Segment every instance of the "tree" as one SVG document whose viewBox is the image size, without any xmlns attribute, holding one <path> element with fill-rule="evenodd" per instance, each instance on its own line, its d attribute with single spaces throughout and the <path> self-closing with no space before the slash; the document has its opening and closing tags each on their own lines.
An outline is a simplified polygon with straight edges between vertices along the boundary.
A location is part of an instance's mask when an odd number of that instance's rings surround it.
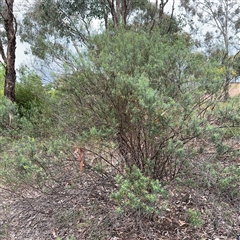
<svg viewBox="0 0 240 240">
<path fill-rule="evenodd" d="M 15 85 L 16 81 L 15 60 L 16 38 L 17 27 L 17 23 L 13 13 L 13 8 L 14 0 L 7 0 L 3 1 L 3 0 L 0 3 L 1 10 L 0 11 L 0 21 L 3 25 L 4 26 L 4 30 L 1 34 L 0 39 L 0 52 L 2 59 L 1 64 L 5 67 L 5 72 L 4 95 L 12 101 L 14 102 L 15 100 Z M 5 51 L 3 46 L 5 42 L 7 46 L 7 51 Z"/>
<path fill-rule="evenodd" d="M 41 40 L 47 40 L 46 36 L 49 34 L 54 36 L 53 31 L 57 33 L 59 38 L 66 38 L 77 43 L 80 42 L 86 45 L 88 44 L 88 37 L 91 33 L 91 27 L 92 21 L 97 19 L 104 21 L 106 30 L 109 26 L 110 18 L 115 28 L 122 23 L 126 25 L 129 17 L 133 12 L 139 9 L 144 9 L 147 0 L 136 1 L 123 1 L 117 0 L 113 1 L 105 0 L 104 1 L 98 0 L 82 1 L 76 0 L 72 1 L 58 0 L 37 0 L 29 9 L 25 15 L 23 22 L 23 28 L 21 28 L 21 34 L 23 41 L 32 42 L 32 38 L 29 39 L 29 34 L 36 36 L 36 34 L 41 33 Z"/>
<path fill-rule="evenodd" d="M 71 1 L 59 0 L 54 0 L 48 1 L 44 0 L 40 0 L 39 2 L 45 16 L 52 17 L 49 14 L 49 9 L 53 10 L 57 17 L 56 22 L 58 21 L 60 25 L 64 25 L 73 29 L 71 25 L 73 23 L 71 20 L 77 17 L 83 24 L 86 19 L 97 19 L 104 20 L 105 28 L 108 29 L 110 18 L 114 28 L 118 27 L 121 23 L 125 26 L 130 22 L 129 17 L 134 13 L 136 13 L 136 11 L 145 10 L 148 0 L 95 0 L 83 1 L 75 0 Z"/>
<path fill-rule="evenodd" d="M 37 0 L 29 9 L 24 16 L 22 27 L 20 29 L 20 33 L 22 41 L 28 42 L 31 46 L 32 53 L 42 59 L 45 59 L 50 56 L 63 62 L 69 62 L 71 55 L 68 49 L 75 50 L 74 54 L 79 54 L 83 47 L 90 49 L 93 47 L 89 41 L 92 35 L 96 34 L 96 29 L 91 28 L 91 26 L 95 26 L 94 21 L 99 20 L 104 27 L 100 29 L 101 31 L 113 29 L 113 30 L 121 26 L 128 27 L 137 19 L 138 24 L 142 25 L 146 23 L 149 25 L 152 24 L 152 28 L 154 27 L 156 22 L 159 23 L 160 19 L 164 17 L 164 13 L 168 0 L 162 1 L 159 4 L 158 1 L 154 4 L 147 0 L 136 0 L 132 1 L 126 0 L 94 0 L 84 1 L 75 0 L 71 1 L 61 0 Z M 165 28 L 171 30 L 173 23 L 170 21 L 166 24 L 165 18 L 163 23 L 169 26 Z"/>
<path fill-rule="evenodd" d="M 189 19 L 189 25 L 192 31 L 196 33 L 200 31 L 204 38 L 200 44 L 204 44 L 205 51 L 208 51 L 210 55 L 217 50 L 222 55 L 219 55 L 219 64 L 224 66 L 225 72 L 225 80 L 224 91 L 225 99 L 227 99 L 229 95 L 229 84 L 232 79 L 231 75 L 233 64 L 232 58 L 230 57 L 234 52 L 239 51 L 240 27 L 240 9 L 239 5 L 236 1 L 230 0 L 211 1 L 209 0 L 196 0 L 198 1 L 190 0 L 181 0 L 181 7 L 185 9 L 187 19 Z M 199 25 L 200 22 L 203 27 L 202 29 Z M 205 29 L 209 29 L 208 31 L 204 30 Z"/>
</svg>

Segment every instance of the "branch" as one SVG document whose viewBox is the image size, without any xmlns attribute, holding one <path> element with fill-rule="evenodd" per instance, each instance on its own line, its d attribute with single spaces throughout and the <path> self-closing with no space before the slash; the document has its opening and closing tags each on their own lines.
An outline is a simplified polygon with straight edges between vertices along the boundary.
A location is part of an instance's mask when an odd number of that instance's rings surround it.
<svg viewBox="0 0 240 240">
<path fill-rule="evenodd" d="M 7 59 L 4 51 L 2 41 L 0 37 L 0 54 L 5 64 L 6 62 L 7 64 Z"/>
<path fill-rule="evenodd" d="M 18 27 L 18 26 L 15 16 L 13 14 L 13 20 L 15 24 L 14 35 L 16 36 L 17 31 Z"/>
<path fill-rule="evenodd" d="M 5 19 L 5 18 L 1 11 L 0 10 L 0 15 L 3 19 L 4 21 Z"/>
<path fill-rule="evenodd" d="M 173 0 L 172 9 L 170 20 L 170 22 L 167 32 L 168 34 L 170 31 L 172 26 L 173 16 L 173 15 L 175 8 L 174 9 L 175 4 L 175 0 Z"/>
<path fill-rule="evenodd" d="M 123 0 L 122 5 L 123 14 L 122 12 L 123 16 L 123 19 L 125 27 L 127 23 L 127 17 L 128 11 L 127 7 L 128 9 L 127 5 L 127 1 L 125 0 Z"/>
<path fill-rule="evenodd" d="M 154 14 L 154 18 L 151 26 L 150 29 L 149 33 L 151 33 L 155 25 L 156 21 L 156 17 L 158 6 L 158 0 L 156 0 L 156 3 L 155 8 L 156 6 L 155 10 L 156 10 Z"/>
<path fill-rule="evenodd" d="M 161 1 L 161 3 L 159 5 L 159 20 L 161 18 L 164 13 L 164 9 L 169 0 L 166 0 L 165 2 L 162 0 Z"/>
<path fill-rule="evenodd" d="M 110 11 L 112 15 L 114 26 L 115 29 L 118 25 L 118 22 L 117 15 L 114 5 L 114 1 L 112 0 L 112 3 L 110 0 L 106 0 L 108 1 L 109 8 L 110 6 Z"/>
<path fill-rule="evenodd" d="M 206 0 L 206 5 L 203 4 L 203 6 L 206 6 L 207 8 L 210 12 L 210 13 L 202 8 L 203 11 L 207 12 L 210 16 L 211 17 L 212 17 L 216 25 L 216 26 L 220 31 L 223 35 L 224 36 L 225 36 L 224 31 L 221 26 L 221 25 L 218 20 L 213 11 L 211 4 L 207 1 Z"/>
<path fill-rule="evenodd" d="M 65 28 L 68 29 L 69 32 L 73 37 L 74 33 L 78 33 L 77 34 L 81 39 L 84 45 L 85 44 L 87 47 L 88 41 L 86 37 L 85 37 L 83 33 L 78 30 L 73 23 L 72 19 L 68 16 L 62 8 L 59 8 L 59 11 L 63 13 L 66 16 L 70 23 L 69 25 L 65 24 L 64 22 L 62 23 Z M 88 33 L 88 28 L 87 31 Z M 84 23 L 85 25 L 85 22 Z M 73 26 L 75 27 L 72 27 Z"/>
</svg>

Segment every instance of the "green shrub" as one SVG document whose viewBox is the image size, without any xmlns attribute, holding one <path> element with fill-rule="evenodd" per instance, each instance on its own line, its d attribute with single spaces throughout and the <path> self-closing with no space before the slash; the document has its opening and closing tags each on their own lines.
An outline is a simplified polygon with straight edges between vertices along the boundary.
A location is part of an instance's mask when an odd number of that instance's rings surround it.
<svg viewBox="0 0 240 240">
<path fill-rule="evenodd" d="M 197 228 L 202 226 L 203 223 L 202 216 L 201 212 L 197 210 L 192 209 L 188 209 L 188 213 L 187 211 L 188 214 L 189 222 L 192 227 L 197 227 Z"/>
<path fill-rule="evenodd" d="M 24 67 L 20 68 L 20 81 L 16 85 L 16 103 L 18 107 L 18 112 L 21 119 L 21 127 L 23 135 L 28 135 L 34 137 L 46 137 L 50 135 L 57 134 L 58 124 L 57 114 L 59 113 L 58 102 L 59 98 L 52 93 L 51 88 L 51 84 L 43 86 L 42 79 L 34 72 L 29 70 Z"/>
<path fill-rule="evenodd" d="M 116 181 L 119 186 L 119 190 L 111 195 L 112 198 L 116 200 L 119 206 L 116 211 L 119 213 L 125 208 L 129 209 L 132 211 L 139 211 L 143 214 L 147 215 L 148 214 L 159 214 L 159 209 L 163 206 L 159 206 L 160 197 L 166 195 L 166 191 L 164 189 L 160 184 L 158 180 L 152 180 L 148 177 L 145 177 L 139 169 L 135 165 L 130 173 L 128 168 L 124 176 L 117 176 Z"/>
<path fill-rule="evenodd" d="M 221 194 L 226 196 L 231 199 L 238 198 L 240 197 L 239 188 L 240 190 L 239 178 L 240 180 L 240 167 L 238 166 L 232 166 L 224 168 L 219 177 L 218 181 L 217 186 L 219 189 Z"/>
<path fill-rule="evenodd" d="M 63 114 L 70 117 L 68 128 L 73 132 L 81 132 L 86 142 L 94 138 L 99 145 L 111 142 L 117 144 L 119 157 L 131 171 L 133 165 L 137 166 L 145 176 L 150 176 L 154 179 L 165 180 L 173 179 L 190 161 L 203 153 L 191 147 L 191 142 L 195 139 L 210 139 L 218 127 L 208 123 L 213 114 L 213 110 L 218 101 L 218 96 L 221 92 L 221 87 L 224 80 L 222 75 L 218 73 L 218 63 L 207 61 L 203 55 L 191 53 L 193 50 L 191 40 L 184 37 L 181 33 L 172 35 L 160 36 L 159 31 L 155 29 L 149 34 L 143 31 L 119 29 L 113 33 L 105 32 L 94 37 L 92 41 L 96 49 L 80 56 L 76 63 L 80 70 L 74 71 L 66 69 L 66 75 L 59 77 L 61 87 L 67 95 L 66 101 L 69 107 Z M 151 171 L 149 171 L 148 160 L 151 160 Z M 206 100 L 203 96 L 209 96 Z"/>
<path fill-rule="evenodd" d="M 56 139 L 50 138 L 43 141 L 43 140 L 31 137 L 22 137 L 22 138 L 9 142 L 5 146 L 5 150 L 0 156 L 0 175 L 1 183 L 10 188 L 14 188 L 16 190 L 24 188 L 27 186 L 38 190 L 47 192 L 52 190 L 52 188 L 57 181 L 62 182 L 63 176 L 69 172 L 65 172 L 65 164 L 68 164 L 67 168 L 71 168 L 70 164 L 64 161 L 64 158 L 68 157 L 72 157 L 72 144 L 67 138 L 59 137 Z M 72 168 L 78 170 L 76 166 Z"/>
<path fill-rule="evenodd" d="M 201 187 L 211 189 L 211 191 L 215 193 L 217 196 L 222 197 L 226 199 L 232 199 L 237 198 L 240 196 L 239 191 L 240 187 L 239 183 L 240 175 L 240 170 L 239 166 L 236 165 L 230 161 L 226 166 L 219 161 L 217 161 L 219 155 L 216 155 L 213 159 L 206 161 L 201 164 L 197 170 L 201 173 L 199 177 L 194 176 L 194 181 L 196 185 L 196 187 Z M 211 161 L 216 160 L 213 162 Z"/>
<path fill-rule="evenodd" d="M 13 103 L 8 99 L 3 96 L 1 97 L 0 98 L 0 135 L 3 136 L 7 137 L 8 136 L 13 136 L 17 134 L 19 129 L 18 130 L 19 118 L 17 105 Z"/>
<path fill-rule="evenodd" d="M 35 73 L 30 71 L 23 67 L 20 70 L 20 80 L 16 85 L 16 102 L 19 108 L 20 114 L 30 118 L 31 114 L 31 108 L 36 107 L 38 107 L 40 112 L 41 110 L 41 105 L 43 104 L 45 95 L 44 94 L 45 91 L 43 86 L 42 85 L 42 79 Z"/>
</svg>

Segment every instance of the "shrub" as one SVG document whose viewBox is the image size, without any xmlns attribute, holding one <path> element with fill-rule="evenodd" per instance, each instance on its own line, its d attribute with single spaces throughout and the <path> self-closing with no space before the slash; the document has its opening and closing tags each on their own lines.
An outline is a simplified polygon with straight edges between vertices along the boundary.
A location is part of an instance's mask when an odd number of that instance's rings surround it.
<svg viewBox="0 0 240 240">
<path fill-rule="evenodd" d="M 18 112 L 21 119 L 21 128 L 25 135 L 28 135 L 34 137 L 45 137 L 56 133 L 58 128 L 57 124 L 56 111 L 58 114 L 58 106 L 57 101 L 52 93 L 49 89 L 50 84 L 43 86 L 42 79 L 34 72 L 22 67 L 20 70 L 20 81 L 16 85 L 16 103 L 18 107 Z"/>
<path fill-rule="evenodd" d="M 82 56 L 77 63 L 79 71 L 74 72 L 70 69 L 68 74 L 62 77 L 62 88 L 67 92 L 68 102 L 72 104 L 67 113 L 71 110 L 71 122 L 72 132 L 81 131 L 85 137 L 87 143 L 92 137 L 100 144 L 113 141 L 118 147 L 119 161 L 123 162 L 131 170 L 134 165 L 146 176 L 150 175 L 155 179 L 173 179 L 185 165 L 199 153 L 189 144 L 195 139 L 205 139 L 210 129 L 209 119 L 211 119 L 212 113 L 217 101 L 217 97 L 221 90 L 223 80 L 222 75 L 217 72 L 218 63 L 210 63 L 203 58 L 192 53 L 191 41 L 180 34 L 161 36 L 157 30 L 149 34 L 143 31 L 128 31 L 120 29 L 111 34 L 107 32 L 96 36 L 93 40 L 94 50 Z M 151 171 L 149 171 L 148 160 L 151 160 Z M 212 127 L 210 133 L 213 134 L 216 128 Z M 93 135 L 92 128 L 97 134 Z"/>
<path fill-rule="evenodd" d="M 17 134 L 19 129 L 18 130 L 19 118 L 17 105 L 13 103 L 8 99 L 2 96 L 1 98 L 0 96 L 0 135 L 3 136 L 13 136 Z"/>
<path fill-rule="evenodd" d="M 7 143 L 5 149 L 1 154 L 0 159 L 1 169 L 0 173 L 1 183 L 10 188 L 14 188 L 17 192 L 22 189 L 26 190 L 32 187 L 34 190 L 38 190 L 42 192 L 51 192 L 57 182 L 62 182 L 64 175 L 68 173 L 67 169 L 72 169 L 78 171 L 78 168 L 75 166 L 73 161 L 67 162 L 63 160 L 68 157 L 70 160 L 72 156 L 71 151 L 71 143 L 68 138 L 60 137 L 56 139 L 51 138 L 44 141 L 30 137 L 22 137 L 22 138 Z"/>
<path fill-rule="evenodd" d="M 158 214 L 161 207 L 160 196 L 166 195 L 164 188 L 160 184 L 158 180 L 152 180 L 148 177 L 145 177 L 139 169 L 135 165 L 130 173 L 128 168 L 124 176 L 117 175 L 116 181 L 119 186 L 119 190 L 111 195 L 112 198 L 116 200 L 119 206 L 117 210 L 119 213 L 126 208 L 134 212 L 134 211 L 139 212 L 143 215 Z"/>
<path fill-rule="evenodd" d="M 192 227 L 201 227 L 203 223 L 202 217 L 201 217 L 202 215 L 200 211 L 192 209 L 188 209 L 188 212 L 189 222 Z"/>
<path fill-rule="evenodd" d="M 35 73 L 30 71 L 23 67 L 20 70 L 20 80 L 16 85 L 16 102 L 19 108 L 20 114 L 23 116 L 30 118 L 31 114 L 31 109 L 35 107 L 39 108 L 39 111 L 41 111 L 41 105 L 43 104 L 44 100 L 44 93 L 45 91 L 43 86 L 42 85 L 42 81 L 40 77 Z"/>
</svg>

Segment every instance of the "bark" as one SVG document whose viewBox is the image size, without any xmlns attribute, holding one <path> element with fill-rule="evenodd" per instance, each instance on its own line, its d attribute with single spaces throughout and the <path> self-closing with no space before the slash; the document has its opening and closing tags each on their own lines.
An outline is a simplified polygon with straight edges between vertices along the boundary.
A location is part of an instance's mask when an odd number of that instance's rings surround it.
<svg viewBox="0 0 240 240">
<path fill-rule="evenodd" d="M 0 53 L 4 62 L 5 70 L 5 78 L 4 91 L 4 95 L 12 101 L 14 102 L 15 100 L 15 89 L 16 77 L 15 62 L 16 54 L 15 56 L 16 44 L 16 37 L 17 25 L 16 20 L 13 13 L 13 6 L 14 0 L 5 0 L 6 7 L 5 12 L 5 13 L 1 12 L 1 15 L 4 21 L 4 27 L 6 32 L 7 40 L 7 53 L 5 54 L 2 44 L 2 42 L 0 39 Z"/>
<path fill-rule="evenodd" d="M 128 9 L 127 1 L 125 0 L 123 0 L 122 7 L 122 9 L 123 21 L 125 27 L 127 24 Z"/>
<path fill-rule="evenodd" d="M 124 24 L 125 27 L 127 24 L 127 17 L 129 13 L 128 8 L 127 0 L 121 0 L 123 1 L 117 0 L 111 0 L 113 1 L 108 0 L 108 6 L 109 6 L 112 17 L 113 22 L 114 26 L 114 28 L 117 28 L 119 25 L 121 18 L 121 16 Z"/>
<path fill-rule="evenodd" d="M 118 24 L 118 20 L 120 19 L 117 18 L 117 14 L 114 4 L 114 0 L 110 1 L 111 0 L 108 0 L 108 3 L 112 17 L 114 26 L 114 28 L 117 28 Z"/>
<path fill-rule="evenodd" d="M 121 5 L 120 7 L 121 3 L 120 5 L 120 0 L 116 0 L 116 17 L 118 20 L 119 21 L 121 14 Z"/>
</svg>

